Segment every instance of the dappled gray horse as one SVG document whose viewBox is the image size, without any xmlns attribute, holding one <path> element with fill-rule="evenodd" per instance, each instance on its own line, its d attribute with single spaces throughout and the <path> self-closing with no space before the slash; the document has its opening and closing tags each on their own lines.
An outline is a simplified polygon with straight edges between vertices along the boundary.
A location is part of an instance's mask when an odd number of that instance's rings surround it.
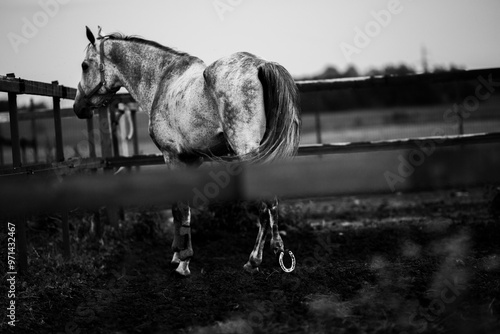
<svg viewBox="0 0 500 334">
<path fill-rule="evenodd" d="M 87 26 L 87 37 L 90 42 L 82 65 L 82 76 L 74 103 L 74 111 L 79 118 L 91 118 L 92 110 L 107 104 L 120 87 L 125 87 L 143 110 L 149 114 L 149 130 L 151 138 L 162 153 L 167 166 L 175 168 L 201 164 L 205 156 L 215 158 L 231 155 L 244 162 L 259 163 L 295 155 L 298 146 L 300 134 L 300 120 L 297 88 L 290 74 L 279 64 L 267 61 L 245 52 L 240 52 L 218 60 L 208 66 L 198 58 L 138 37 L 128 37 L 116 34 L 95 37 Z M 244 268 L 251 273 L 256 272 L 262 260 L 262 252 L 266 236 L 272 229 L 271 248 L 283 258 L 284 246 L 277 227 L 278 203 L 274 201 L 262 203 L 259 219 L 259 230 L 255 246 Z M 172 248 L 174 252 L 172 262 L 178 264 L 176 271 L 183 276 L 190 275 L 189 262 L 193 254 L 190 225 L 191 212 L 188 204 L 178 203 L 172 207 L 175 228 Z"/>
</svg>

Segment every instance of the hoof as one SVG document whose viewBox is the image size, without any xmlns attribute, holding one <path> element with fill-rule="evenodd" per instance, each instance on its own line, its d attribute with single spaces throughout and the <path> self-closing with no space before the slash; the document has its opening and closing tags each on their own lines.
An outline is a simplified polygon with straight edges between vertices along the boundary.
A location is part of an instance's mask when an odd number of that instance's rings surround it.
<svg viewBox="0 0 500 334">
<path fill-rule="evenodd" d="M 257 267 L 253 267 L 250 262 L 247 262 L 244 266 L 244 270 L 251 274 L 255 274 L 259 272 L 259 268 Z"/>
<path fill-rule="evenodd" d="M 184 271 L 177 269 L 175 270 L 176 276 L 177 276 L 181 278 L 187 278 L 191 276 L 191 274 L 189 270 L 185 271 Z"/>
<path fill-rule="evenodd" d="M 186 261 L 180 261 L 180 262 L 175 272 L 183 277 L 187 277 L 191 275 L 191 273 L 188 266 L 190 262 Z"/>
</svg>

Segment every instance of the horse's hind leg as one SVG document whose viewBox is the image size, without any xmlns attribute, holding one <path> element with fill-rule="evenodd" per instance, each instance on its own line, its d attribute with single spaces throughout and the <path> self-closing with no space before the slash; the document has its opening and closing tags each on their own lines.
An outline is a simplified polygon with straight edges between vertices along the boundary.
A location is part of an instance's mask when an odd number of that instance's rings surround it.
<svg viewBox="0 0 500 334">
<path fill-rule="evenodd" d="M 284 244 L 279 232 L 278 227 L 278 200 L 276 197 L 270 205 L 270 210 L 269 208 L 270 216 L 271 238 L 270 245 L 275 255 L 279 254 L 280 252 L 284 252 Z"/>
<path fill-rule="evenodd" d="M 263 201 L 259 214 L 259 229 L 255 245 L 250 255 L 248 262 L 244 265 L 244 269 L 248 272 L 253 274 L 259 271 L 258 266 L 261 264 L 264 245 L 267 234 L 268 235 L 270 228 L 269 210 L 267 204 Z"/>
<path fill-rule="evenodd" d="M 263 250 L 266 237 L 270 230 L 272 231 L 272 235 L 270 244 L 272 249 L 276 255 L 283 251 L 284 251 L 284 245 L 278 229 L 278 202 L 276 198 L 274 201 L 269 203 L 263 202 L 259 214 L 259 230 L 254 248 L 251 253 L 248 262 L 244 265 L 244 269 L 249 272 L 252 273 L 258 272 L 258 267 L 262 261 Z"/>
<path fill-rule="evenodd" d="M 191 240 L 191 230 L 190 226 L 191 214 L 189 205 L 179 202 L 172 206 L 172 212 L 174 220 L 174 239 L 172 245 L 172 249 L 174 253 L 172 260 L 172 264 L 178 264 L 176 272 L 183 276 L 190 276 L 189 264 L 190 260 L 193 255 L 193 252 Z"/>
</svg>

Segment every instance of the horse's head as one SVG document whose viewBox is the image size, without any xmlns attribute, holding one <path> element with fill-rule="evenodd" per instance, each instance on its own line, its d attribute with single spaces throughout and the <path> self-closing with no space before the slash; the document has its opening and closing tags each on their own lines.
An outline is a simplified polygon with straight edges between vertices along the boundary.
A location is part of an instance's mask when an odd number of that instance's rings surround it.
<svg viewBox="0 0 500 334">
<path fill-rule="evenodd" d="M 86 51 L 86 56 L 82 63 L 82 77 L 78 85 L 78 88 L 73 107 L 75 114 L 80 118 L 92 118 L 92 109 L 96 109 L 107 104 L 120 87 L 119 83 L 114 72 L 109 59 L 105 57 L 104 43 L 107 37 L 101 37 L 100 30 L 97 41 L 90 29 L 86 26 L 86 31 L 87 37 L 90 43 Z"/>
</svg>

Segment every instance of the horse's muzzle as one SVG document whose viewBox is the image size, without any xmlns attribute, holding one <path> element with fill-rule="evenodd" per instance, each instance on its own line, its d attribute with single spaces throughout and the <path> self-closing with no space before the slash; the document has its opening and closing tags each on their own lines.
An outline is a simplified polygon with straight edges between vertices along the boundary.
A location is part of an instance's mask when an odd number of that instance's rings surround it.
<svg viewBox="0 0 500 334">
<path fill-rule="evenodd" d="M 74 112 L 79 119 L 87 119 L 92 118 L 92 111 L 90 107 L 84 103 L 77 103 L 75 102 L 73 106 L 73 108 Z"/>
</svg>

